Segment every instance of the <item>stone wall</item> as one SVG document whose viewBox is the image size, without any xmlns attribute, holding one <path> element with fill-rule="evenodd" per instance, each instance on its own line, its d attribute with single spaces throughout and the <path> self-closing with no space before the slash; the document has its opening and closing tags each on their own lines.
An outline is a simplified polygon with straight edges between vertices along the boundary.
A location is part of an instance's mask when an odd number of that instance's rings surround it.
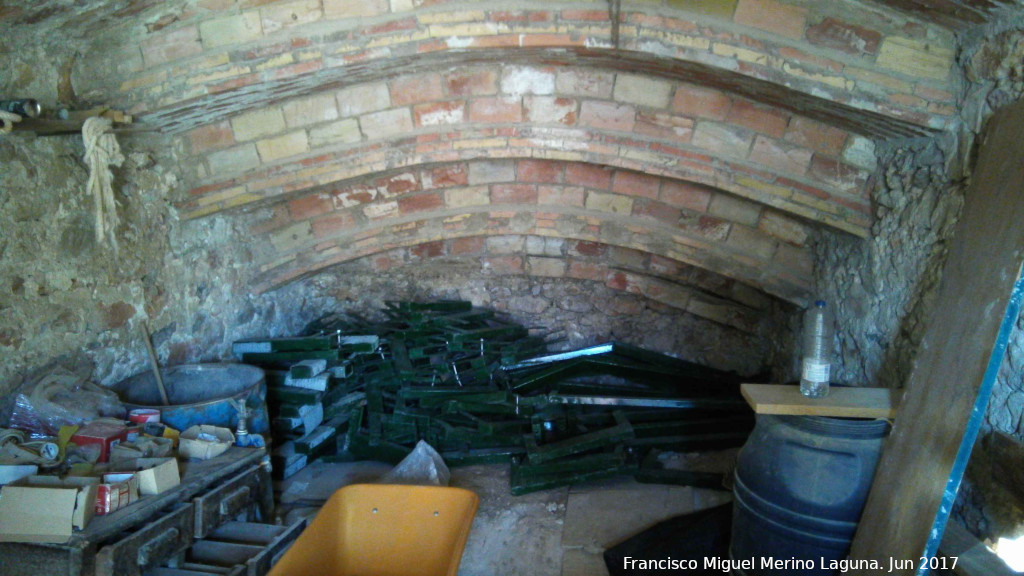
<svg viewBox="0 0 1024 576">
<path fill-rule="evenodd" d="M 963 184 L 951 181 L 947 166 L 949 156 L 934 141 L 887 151 L 873 195 L 876 217 L 870 240 L 862 240 L 822 232 L 814 239 L 816 282 L 820 297 L 833 304 L 836 315 L 836 358 L 833 381 L 856 386 L 902 387 L 908 376 L 930 312 L 929 304 L 940 275 L 946 247 L 963 202 Z"/>
<path fill-rule="evenodd" d="M 243 337 L 297 335 L 312 320 L 330 312 L 374 313 L 385 299 L 459 297 L 500 310 L 525 323 L 565 332 L 563 346 L 588 344 L 609 339 L 635 343 L 750 375 L 768 366 L 767 325 L 786 305 L 733 280 L 639 251 L 600 244 L 530 236 L 478 237 L 393 250 L 357 259 L 349 265 L 257 293 L 259 242 L 253 241 L 252 229 L 261 221 L 261 214 L 180 220 L 170 200 L 178 183 L 175 160 L 161 137 L 120 136 L 128 162 L 114 173 L 121 220 L 117 253 L 93 240 L 92 200 L 83 193 L 87 172 L 79 136 L 31 137 L 16 135 L 0 140 L 0 155 L 6 164 L 0 194 L 0 276 L 8 279 L 0 291 L 0 394 L 10 393 L 25 375 L 53 361 L 88 364 L 97 380 L 108 384 L 147 367 L 138 325 L 147 320 L 159 357 L 167 365 L 204 360 L 230 359 L 230 342 Z"/>
</svg>

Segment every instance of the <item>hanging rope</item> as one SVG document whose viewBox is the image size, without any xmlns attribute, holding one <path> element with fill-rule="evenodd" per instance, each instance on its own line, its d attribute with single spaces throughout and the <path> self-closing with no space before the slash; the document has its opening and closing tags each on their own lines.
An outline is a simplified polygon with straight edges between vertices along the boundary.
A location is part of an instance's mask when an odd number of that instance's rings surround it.
<svg viewBox="0 0 1024 576">
<path fill-rule="evenodd" d="M 14 123 L 19 122 L 23 119 L 20 115 L 13 113 L 4 111 L 0 111 L 0 134 L 5 134 L 10 133 L 13 129 Z"/>
<path fill-rule="evenodd" d="M 112 124 L 110 119 L 99 117 L 90 117 L 84 123 L 82 133 L 85 146 L 85 158 L 90 172 L 86 190 L 94 198 L 95 235 L 98 245 L 107 240 L 116 253 L 118 248 L 115 233 L 119 221 L 112 185 L 112 174 L 108 166 L 112 165 L 120 167 L 124 160 L 115 136 L 109 132 Z"/>
</svg>

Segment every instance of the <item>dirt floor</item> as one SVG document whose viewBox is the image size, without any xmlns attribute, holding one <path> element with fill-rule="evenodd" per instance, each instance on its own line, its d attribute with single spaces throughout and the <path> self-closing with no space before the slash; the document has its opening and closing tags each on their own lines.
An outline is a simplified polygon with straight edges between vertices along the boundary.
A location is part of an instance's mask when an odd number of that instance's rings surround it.
<svg viewBox="0 0 1024 576">
<path fill-rule="evenodd" d="M 604 576 L 608 574 L 602 555 L 604 550 L 665 519 L 718 505 L 731 500 L 730 492 L 675 486 L 638 483 L 630 477 L 622 477 L 536 492 L 518 497 L 509 493 L 509 465 L 481 465 L 456 468 L 451 471 L 451 485 L 471 489 L 482 498 L 459 569 L 459 576 Z M 348 484 L 373 481 L 392 468 L 385 464 L 366 462 L 328 464 L 316 462 L 285 482 L 278 484 L 280 507 L 283 522 L 315 514 L 322 502 L 337 489 Z M 718 464 L 712 467 L 729 466 L 732 454 L 714 456 Z M 693 458 L 679 457 L 683 462 L 692 463 Z"/>
</svg>

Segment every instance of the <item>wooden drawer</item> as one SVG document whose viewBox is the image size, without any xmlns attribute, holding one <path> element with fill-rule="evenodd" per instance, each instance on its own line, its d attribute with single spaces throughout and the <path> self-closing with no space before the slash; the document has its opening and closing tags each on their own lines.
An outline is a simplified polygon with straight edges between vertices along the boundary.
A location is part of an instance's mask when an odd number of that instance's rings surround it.
<svg viewBox="0 0 1024 576">
<path fill-rule="evenodd" d="M 157 565 L 167 559 L 187 549 L 193 543 L 194 523 L 194 512 L 191 504 L 180 504 L 170 512 L 147 524 L 137 531 L 113 543 L 103 546 L 96 554 L 96 576 L 140 576 L 146 568 Z"/>
<path fill-rule="evenodd" d="M 243 562 L 246 567 L 246 576 L 265 576 L 303 531 L 307 521 L 303 519 L 289 526 L 239 522 L 228 522 L 209 534 L 207 542 L 214 545 L 227 544 L 252 545 L 257 547 L 253 554 L 246 557 Z M 193 549 L 193 553 L 203 543 L 199 542 Z M 219 557 L 227 557 L 227 554 L 218 554 Z"/>
<path fill-rule="evenodd" d="M 253 505 L 260 499 L 261 477 L 258 465 L 243 471 L 215 489 L 193 499 L 194 513 L 194 538 L 202 538 L 223 523 L 233 519 L 243 512 L 247 512 L 247 519 L 251 520 Z"/>
</svg>

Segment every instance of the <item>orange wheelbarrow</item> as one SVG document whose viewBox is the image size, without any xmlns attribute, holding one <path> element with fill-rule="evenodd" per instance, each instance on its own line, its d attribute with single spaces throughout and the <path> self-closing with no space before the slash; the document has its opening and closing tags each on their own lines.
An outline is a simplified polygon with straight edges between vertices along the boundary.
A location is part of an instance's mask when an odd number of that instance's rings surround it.
<svg viewBox="0 0 1024 576">
<path fill-rule="evenodd" d="M 358 484 L 344 487 L 333 494 L 312 522 L 270 571 L 269 576 L 454 576 L 457 571 L 479 501 L 475 493 L 462 488 L 374 484 Z"/>
</svg>

